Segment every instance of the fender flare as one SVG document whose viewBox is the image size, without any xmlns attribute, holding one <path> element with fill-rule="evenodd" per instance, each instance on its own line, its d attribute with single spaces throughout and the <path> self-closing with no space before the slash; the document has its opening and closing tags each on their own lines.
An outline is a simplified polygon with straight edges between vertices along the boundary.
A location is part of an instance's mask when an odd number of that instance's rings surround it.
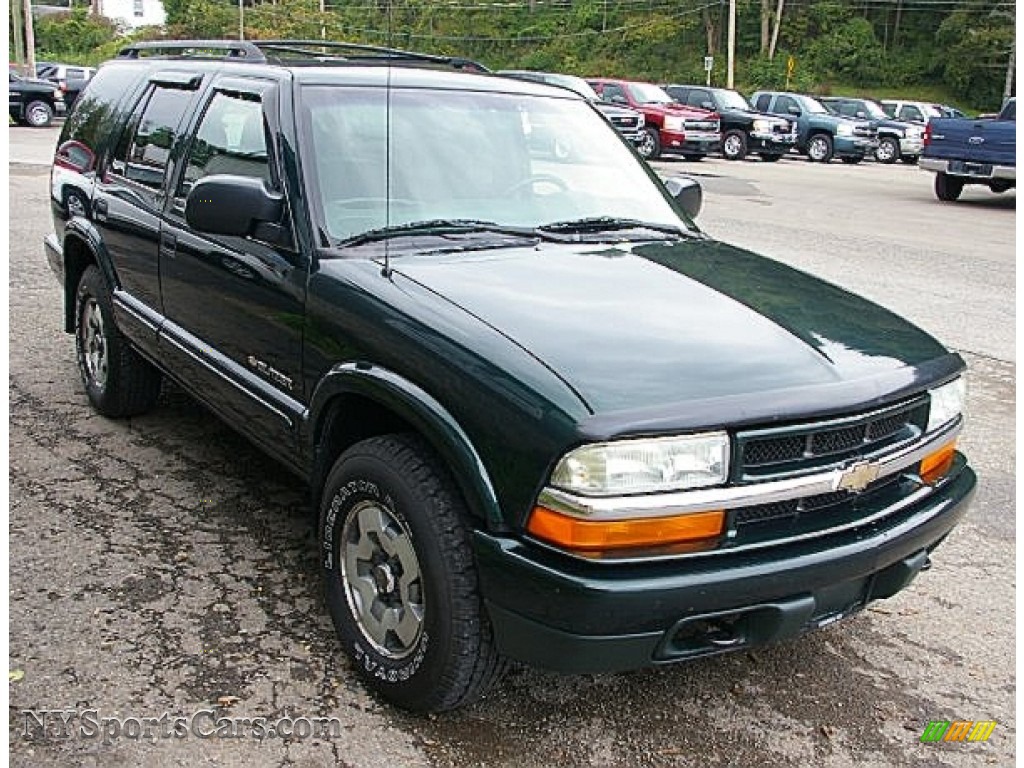
<svg viewBox="0 0 1024 768">
<path fill-rule="evenodd" d="M 311 398 L 304 440 L 314 458 L 314 485 L 318 486 L 331 467 L 322 466 L 317 453 L 330 404 L 337 396 L 358 395 L 374 401 L 411 425 L 434 449 L 449 468 L 471 512 L 486 521 L 491 528 L 501 529 L 505 526 L 496 492 L 485 465 L 469 437 L 452 414 L 437 400 L 416 384 L 388 369 L 364 363 L 346 362 L 333 367 L 318 384 Z M 319 487 L 314 487 L 314 494 L 319 493 Z"/>
<path fill-rule="evenodd" d="M 73 238 L 81 242 L 83 246 L 91 255 L 104 277 L 112 292 L 118 285 L 117 277 L 108 251 L 99 232 L 91 222 L 77 219 L 69 221 L 65 229 L 63 240 L 65 316 L 65 332 L 74 332 L 74 323 L 75 296 L 79 277 L 84 268 L 76 269 L 68 261 L 68 241 Z"/>
</svg>

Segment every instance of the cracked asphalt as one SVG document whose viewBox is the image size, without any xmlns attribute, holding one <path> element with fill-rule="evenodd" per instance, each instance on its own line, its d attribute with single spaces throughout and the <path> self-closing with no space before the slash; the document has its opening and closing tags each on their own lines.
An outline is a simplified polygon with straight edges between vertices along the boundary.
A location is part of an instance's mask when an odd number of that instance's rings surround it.
<svg viewBox="0 0 1024 768">
<path fill-rule="evenodd" d="M 934 556 L 934 567 L 898 596 L 814 635 L 746 653 L 629 674 L 569 677 L 517 667 L 491 695 L 473 707 L 436 717 L 407 716 L 367 696 L 344 660 L 321 602 L 313 531 L 303 486 L 180 391 L 167 386 L 158 409 L 144 417 L 112 422 L 90 411 L 78 380 L 71 337 L 61 333 L 61 292 L 45 264 L 40 240 L 50 229 L 46 161 L 57 131 L 10 130 L 9 651 L 9 761 L 16 766 L 515 766 L 939 766 L 1012 765 L 1015 761 L 1015 487 L 1014 252 L 1015 196 L 968 190 L 963 205 L 939 205 L 931 195 L 931 176 L 909 166 L 813 166 L 795 158 L 778 163 L 663 163 L 658 171 L 699 175 L 706 191 L 702 225 L 714 235 L 759 250 L 860 292 L 919 322 L 965 356 L 971 368 L 969 422 L 961 444 L 981 477 L 974 509 Z M 25 711 L 93 712 L 100 718 L 184 717 L 203 711 L 234 718 L 336 718 L 334 732 L 327 736 L 203 737 L 188 732 L 180 738 L 82 736 L 76 719 L 65 732 L 52 717 L 43 729 Z M 994 720 L 999 723 L 987 743 L 921 744 L 918 738 L 929 720 Z"/>
</svg>

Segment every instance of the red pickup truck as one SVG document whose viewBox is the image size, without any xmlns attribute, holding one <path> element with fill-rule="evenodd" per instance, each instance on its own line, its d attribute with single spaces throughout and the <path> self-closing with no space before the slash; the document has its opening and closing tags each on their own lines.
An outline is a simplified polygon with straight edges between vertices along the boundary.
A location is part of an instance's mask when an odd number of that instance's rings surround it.
<svg viewBox="0 0 1024 768">
<path fill-rule="evenodd" d="M 653 160 L 664 154 L 680 154 L 688 160 L 699 161 L 705 156 L 719 149 L 721 141 L 721 126 L 719 113 L 679 104 L 670 95 L 657 85 L 641 82 L 602 78 L 594 78 L 587 81 L 605 102 L 629 107 L 642 113 L 645 119 L 644 134 L 637 146 L 638 153 L 646 159 Z"/>
</svg>

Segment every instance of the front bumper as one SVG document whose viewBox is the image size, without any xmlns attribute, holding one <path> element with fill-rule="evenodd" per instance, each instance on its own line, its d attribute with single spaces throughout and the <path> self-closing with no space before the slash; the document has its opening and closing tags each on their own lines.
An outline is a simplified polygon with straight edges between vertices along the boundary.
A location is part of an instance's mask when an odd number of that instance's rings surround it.
<svg viewBox="0 0 1024 768">
<path fill-rule="evenodd" d="M 836 155 L 843 156 L 864 156 L 873 152 L 878 148 L 878 143 L 877 139 L 857 137 L 836 136 L 834 140 L 834 151 Z"/>
<path fill-rule="evenodd" d="M 796 134 L 780 134 L 768 132 L 763 133 L 757 132 L 751 132 L 749 135 L 749 150 L 756 152 L 765 151 L 775 153 L 786 153 L 796 145 L 797 139 Z"/>
<path fill-rule="evenodd" d="M 668 154 L 709 154 L 717 150 L 721 143 L 721 133 L 704 133 L 691 131 L 683 132 L 677 132 L 661 130 L 660 135 L 662 147 L 662 152 Z"/>
<path fill-rule="evenodd" d="M 927 563 L 929 555 L 966 513 L 977 480 L 967 465 L 912 504 L 894 505 L 892 514 L 863 527 L 822 538 L 800 541 L 752 552 L 720 552 L 649 563 L 600 563 L 575 559 L 522 540 L 476 531 L 474 541 L 482 588 L 499 649 L 508 656 L 539 667 L 566 672 L 620 671 L 714 654 L 775 641 L 832 623 L 877 599 L 888 597 L 905 587 Z"/>
</svg>

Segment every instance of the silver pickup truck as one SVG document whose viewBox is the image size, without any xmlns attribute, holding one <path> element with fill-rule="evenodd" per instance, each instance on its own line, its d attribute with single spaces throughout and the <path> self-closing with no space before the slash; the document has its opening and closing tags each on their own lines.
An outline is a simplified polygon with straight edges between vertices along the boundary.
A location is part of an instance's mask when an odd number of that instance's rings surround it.
<svg viewBox="0 0 1024 768">
<path fill-rule="evenodd" d="M 937 118 L 930 121 L 925 132 L 925 145 L 920 168 L 935 172 L 935 194 L 941 201 L 956 201 L 966 184 L 985 185 L 994 192 L 1001 193 L 1015 187 L 1015 98 L 1009 98 L 995 118 L 982 119 L 960 118 Z"/>
</svg>

